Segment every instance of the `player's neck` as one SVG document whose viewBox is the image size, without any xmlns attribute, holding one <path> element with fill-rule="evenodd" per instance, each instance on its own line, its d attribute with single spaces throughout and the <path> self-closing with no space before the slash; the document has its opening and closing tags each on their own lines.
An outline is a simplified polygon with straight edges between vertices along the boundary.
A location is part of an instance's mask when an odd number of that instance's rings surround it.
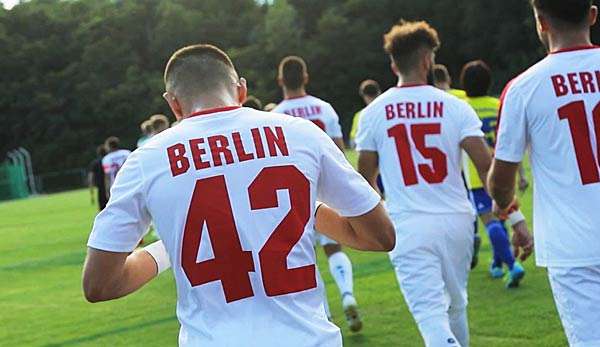
<svg viewBox="0 0 600 347">
<path fill-rule="evenodd" d="M 589 31 L 579 31 L 563 33 L 559 35 L 554 36 L 549 38 L 549 48 L 550 52 L 555 52 L 563 50 L 570 49 L 578 47 L 582 47 L 591 46 L 592 44 L 590 37 Z"/>
<path fill-rule="evenodd" d="M 192 106 L 183 118 L 187 118 L 194 114 L 204 111 L 208 110 L 217 109 L 234 106 L 240 106 L 240 103 L 233 98 L 228 96 L 229 97 L 215 98 L 200 100 L 200 99 L 195 101 Z"/>
<path fill-rule="evenodd" d="M 291 99 L 303 97 L 307 95 L 306 91 L 304 87 L 302 87 L 298 89 L 294 89 L 294 90 L 284 87 L 283 89 L 284 99 Z"/>
<path fill-rule="evenodd" d="M 411 73 L 407 74 L 402 74 L 398 76 L 398 86 L 416 85 L 420 85 L 427 84 L 427 77 L 421 76 L 420 75 L 422 74 L 416 73 Z"/>
</svg>

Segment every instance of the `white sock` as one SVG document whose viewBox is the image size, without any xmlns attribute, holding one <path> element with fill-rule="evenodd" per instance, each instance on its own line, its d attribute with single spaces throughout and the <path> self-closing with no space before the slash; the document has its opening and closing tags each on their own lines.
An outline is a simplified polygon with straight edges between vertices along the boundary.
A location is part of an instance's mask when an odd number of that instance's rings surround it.
<svg viewBox="0 0 600 347">
<path fill-rule="evenodd" d="M 467 312 L 466 308 L 458 309 L 455 310 L 451 308 L 448 313 L 449 313 L 449 317 L 450 327 L 457 339 L 460 343 L 462 347 L 469 347 L 469 330 Z"/>
<path fill-rule="evenodd" d="M 317 286 L 323 298 L 323 300 L 325 311 L 327 316 L 331 321 L 332 315 L 331 317 L 330 309 L 328 303 L 327 293 L 326 291 L 325 284 L 318 268 L 319 267 L 316 267 L 317 281 Z"/>
<path fill-rule="evenodd" d="M 353 295 L 353 279 L 352 264 L 348 256 L 344 252 L 340 251 L 333 254 L 328 258 L 330 272 L 336 283 L 340 292 L 340 296 L 344 296 L 345 294 L 349 294 Z"/>
<path fill-rule="evenodd" d="M 457 339 L 452 332 L 447 316 L 434 316 L 418 323 L 418 326 L 425 343 L 425 347 L 461 347 Z"/>
</svg>

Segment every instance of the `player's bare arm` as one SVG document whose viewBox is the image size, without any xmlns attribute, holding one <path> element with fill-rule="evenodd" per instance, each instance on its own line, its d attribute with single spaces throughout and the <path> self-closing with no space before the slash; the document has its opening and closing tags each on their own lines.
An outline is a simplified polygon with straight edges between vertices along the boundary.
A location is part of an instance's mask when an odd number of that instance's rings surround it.
<svg viewBox="0 0 600 347">
<path fill-rule="evenodd" d="M 344 217 L 340 215 L 334 210 L 323 204 L 317 209 L 315 225 L 316 230 L 346 246 L 359 250 L 366 251 L 391 251 L 395 245 L 395 233 L 394 228 L 382 204 L 380 202 L 375 208 L 366 214 L 355 217 Z"/>
<path fill-rule="evenodd" d="M 494 200 L 495 208 L 495 213 L 504 218 L 511 212 L 511 208 L 519 208 L 516 205 L 515 194 L 516 176 L 519 169 L 520 163 L 513 163 L 500 160 L 494 158 L 487 182 L 490 194 Z M 513 225 L 513 237 L 512 241 L 515 257 L 519 257 L 523 261 L 527 259 L 533 252 L 533 239 L 529 233 L 526 221 L 523 220 Z"/>
<path fill-rule="evenodd" d="M 358 171 L 377 192 L 382 195 L 378 187 L 377 182 L 377 177 L 379 173 L 379 157 L 377 152 L 373 151 L 360 151 L 358 159 Z"/>
<path fill-rule="evenodd" d="M 474 164 L 477 170 L 478 175 L 482 182 L 486 182 L 492 159 L 492 156 L 489 148 L 483 137 L 467 137 L 461 142 L 461 146 L 467 153 Z"/>
<path fill-rule="evenodd" d="M 111 252 L 99 250 L 89 247 L 88 252 L 84 266 L 83 277 L 83 288 L 86 299 L 90 302 L 98 302 L 111 300 L 123 297 L 134 292 L 156 277 L 159 272 L 159 267 L 154 257 L 145 249 L 137 250 L 132 253 L 127 253 Z"/>
</svg>

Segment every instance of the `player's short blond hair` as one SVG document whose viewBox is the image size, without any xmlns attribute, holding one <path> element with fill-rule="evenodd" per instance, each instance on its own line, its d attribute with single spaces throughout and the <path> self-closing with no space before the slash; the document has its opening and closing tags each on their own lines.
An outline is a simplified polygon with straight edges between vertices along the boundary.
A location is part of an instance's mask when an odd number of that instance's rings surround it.
<svg viewBox="0 0 600 347">
<path fill-rule="evenodd" d="M 162 131 L 168 128 L 169 128 L 170 124 L 168 119 L 165 115 L 161 114 L 155 114 L 150 117 L 148 121 L 150 122 L 153 131 L 156 132 Z"/>
<path fill-rule="evenodd" d="M 440 42 L 438 32 L 425 21 L 409 21 L 401 20 L 398 24 L 394 25 L 384 36 L 384 50 L 389 54 L 400 71 L 405 71 L 413 68 L 423 53 L 423 49 L 434 52 L 440 47 Z"/>
</svg>

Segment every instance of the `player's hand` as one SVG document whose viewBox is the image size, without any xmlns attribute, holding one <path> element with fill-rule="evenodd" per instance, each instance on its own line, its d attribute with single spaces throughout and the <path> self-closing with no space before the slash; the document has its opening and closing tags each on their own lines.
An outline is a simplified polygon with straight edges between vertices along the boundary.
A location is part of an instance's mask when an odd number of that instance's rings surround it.
<svg viewBox="0 0 600 347">
<path fill-rule="evenodd" d="M 521 261 L 525 261 L 533 252 L 533 247 L 534 245 L 533 238 L 529 232 L 528 227 L 526 221 L 522 221 L 512 226 L 513 232 L 512 242 L 514 253 L 515 258 L 519 258 Z"/>
<path fill-rule="evenodd" d="M 502 209 L 497 205 L 496 201 L 493 201 L 493 205 L 492 210 L 495 216 L 496 215 L 500 220 L 504 221 L 508 219 L 509 214 L 519 209 L 519 203 L 517 198 L 515 197 L 512 202 L 506 209 Z"/>
<path fill-rule="evenodd" d="M 523 193 L 528 189 L 529 185 L 529 183 L 527 179 L 525 178 L 521 178 L 519 179 L 518 188 L 521 193 Z"/>
</svg>

